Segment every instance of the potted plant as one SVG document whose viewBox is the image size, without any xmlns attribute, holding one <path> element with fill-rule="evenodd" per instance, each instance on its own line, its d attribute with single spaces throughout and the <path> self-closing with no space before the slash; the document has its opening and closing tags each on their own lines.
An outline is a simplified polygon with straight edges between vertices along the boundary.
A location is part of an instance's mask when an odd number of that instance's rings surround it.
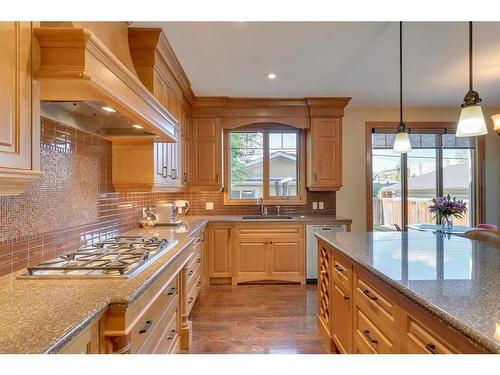
<svg viewBox="0 0 500 375">
<path fill-rule="evenodd" d="M 436 218 L 441 225 L 443 229 L 451 229 L 453 226 L 453 218 L 462 218 L 467 211 L 466 204 L 463 200 L 457 200 L 455 197 L 451 198 L 449 194 L 442 197 L 437 196 L 431 200 L 432 204 L 428 207 L 428 211 L 434 214 L 434 219 Z"/>
</svg>

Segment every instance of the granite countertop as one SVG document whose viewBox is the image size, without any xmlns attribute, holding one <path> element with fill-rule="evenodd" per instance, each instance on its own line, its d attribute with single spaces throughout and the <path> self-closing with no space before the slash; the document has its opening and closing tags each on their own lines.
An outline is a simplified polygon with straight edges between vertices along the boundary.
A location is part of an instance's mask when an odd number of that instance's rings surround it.
<svg viewBox="0 0 500 375">
<path fill-rule="evenodd" d="M 284 214 L 281 216 L 291 216 L 293 219 L 263 219 L 259 218 L 253 219 L 243 219 L 244 216 L 232 215 L 219 215 L 197 216 L 186 216 L 189 218 L 194 218 L 198 219 L 202 218 L 208 220 L 209 223 L 229 222 L 270 223 L 277 223 L 275 222 L 284 223 L 309 223 L 326 224 L 331 223 L 348 224 L 353 223 L 351 219 L 345 217 L 332 215 L 288 215 Z M 244 215 L 247 216 L 257 216 L 255 215 Z"/>
<path fill-rule="evenodd" d="M 163 238 L 178 241 L 177 245 L 167 251 L 138 274 L 130 279 L 23 279 L 16 278 L 27 271 L 23 270 L 0 277 L 0 353 L 53 353 L 59 350 L 76 335 L 98 318 L 110 304 L 128 304 L 134 302 L 184 248 L 194 241 L 192 234 L 206 224 L 207 220 L 196 218 L 187 218 L 182 227 L 175 228 L 165 227 L 156 227 L 149 229 L 137 228 L 126 235 L 150 235 L 158 233 Z"/>
<path fill-rule="evenodd" d="M 370 271 L 409 298 L 452 326 L 468 339 L 493 353 L 500 353 L 500 248 L 488 246 L 483 242 L 475 241 L 456 236 L 422 232 L 378 232 L 360 233 L 332 232 L 315 235 L 336 248 L 353 261 Z"/>
</svg>

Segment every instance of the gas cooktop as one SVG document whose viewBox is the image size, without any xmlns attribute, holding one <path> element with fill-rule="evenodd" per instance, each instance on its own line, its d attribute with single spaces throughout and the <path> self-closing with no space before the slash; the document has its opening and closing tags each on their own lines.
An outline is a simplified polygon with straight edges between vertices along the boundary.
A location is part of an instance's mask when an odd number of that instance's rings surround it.
<svg viewBox="0 0 500 375">
<path fill-rule="evenodd" d="M 48 278 L 128 278 L 134 276 L 163 253 L 174 246 L 178 242 L 151 238 L 147 239 L 141 236 L 119 236 L 59 256 L 50 260 L 28 267 L 28 272 L 20 277 L 27 278 L 35 277 Z"/>
</svg>

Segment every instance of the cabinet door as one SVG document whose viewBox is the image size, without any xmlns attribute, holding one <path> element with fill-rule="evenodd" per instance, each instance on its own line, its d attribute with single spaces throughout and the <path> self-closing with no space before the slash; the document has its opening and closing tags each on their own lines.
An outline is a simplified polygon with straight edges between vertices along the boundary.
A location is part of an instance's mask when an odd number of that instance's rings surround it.
<svg viewBox="0 0 500 375">
<path fill-rule="evenodd" d="M 335 344 L 341 353 L 352 353 L 352 341 L 353 337 L 352 324 L 352 303 L 350 295 L 346 293 L 335 283 L 333 283 L 332 290 L 332 339 L 334 340 Z"/>
<path fill-rule="evenodd" d="M 310 187 L 336 190 L 341 187 L 342 183 L 341 132 L 341 119 L 336 119 L 328 118 L 326 119 L 313 119 L 311 125 L 312 142 L 311 147 L 311 158 L 312 156 L 311 168 Z"/>
<path fill-rule="evenodd" d="M 269 243 L 270 245 L 270 255 L 269 259 L 270 263 L 269 267 L 271 276 L 299 277 L 304 275 L 304 255 L 301 241 L 288 241 L 281 239 L 271 239 Z"/>
<path fill-rule="evenodd" d="M 235 250 L 235 258 L 236 276 L 241 277 L 260 277 L 265 278 L 268 272 L 267 249 L 268 242 L 265 239 L 258 238 L 254 239 L 238 239 Z"/>
<path fill-rule="evenodd" d="M 220 122 L 219 118 L 198 118 L 193 120 L 193 159 L 191 164 L 193 173 L 192 180 L 192 185 L 220 188 L 222 187 L 221 178 L 221 161 L 222 163 L 221 146 L 222 136 Z"/>
<path fill-rule="evenodd" d="M 190 120 L 188 114 L 183 109 L 182 113 L 180 127 L 180 158 L 179 167 L 180 169 L 179 178 L 182 184 L 189 184 L 189 148 L 190 126 Z"/>
<path fill-rule="evenodd" d="M 25 186 L 37 179 L 41 174 L 39 170 L 39 143 L 40 133 L 39 92 L 37 82 L 32 80 L 32 22 L 0 22 L 0 43 L 2 50 L 0 57 L 0 189 L 0 195 L 17 194 L 24 190 Z"/>
<path fill-rule="evenodd" d="M 216 226 L 208 229 L 209 235 L 209 277 L 230 277 L 232 273 L 231 264 L 232 259 L 231 248 L 231 227 L 227 226 Z"/>
</svg>

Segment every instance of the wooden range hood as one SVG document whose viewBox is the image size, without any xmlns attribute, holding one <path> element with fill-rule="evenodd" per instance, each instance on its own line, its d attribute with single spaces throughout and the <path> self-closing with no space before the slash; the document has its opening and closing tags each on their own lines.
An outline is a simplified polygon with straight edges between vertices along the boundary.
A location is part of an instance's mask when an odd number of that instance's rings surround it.
<svg viewBox="0 0 500 375">
<path fill-rule="evenodd" d="M 41 101 L 87 101 L 104 103 L 126 116 L 132 121 L 143 126 L 145 130 L 155 135 L 157 141 L 177 142 L 177 123 L 169 113 L 140 81 L 136 73 L 125 65 L 95 34 L 83 27 L 41 27 L 34 30 L 35 35 L 39 42 L 40 48 L 40 65 L 34 76 L 40 83 Z M 116 32 L 110 40 L 120 44 L 119 49 L 124 50 L 122 43 L 126 43 L 128 58 L 130 58 L 126 30 L 122 39 L 116 37 Z"/>
</svg>

